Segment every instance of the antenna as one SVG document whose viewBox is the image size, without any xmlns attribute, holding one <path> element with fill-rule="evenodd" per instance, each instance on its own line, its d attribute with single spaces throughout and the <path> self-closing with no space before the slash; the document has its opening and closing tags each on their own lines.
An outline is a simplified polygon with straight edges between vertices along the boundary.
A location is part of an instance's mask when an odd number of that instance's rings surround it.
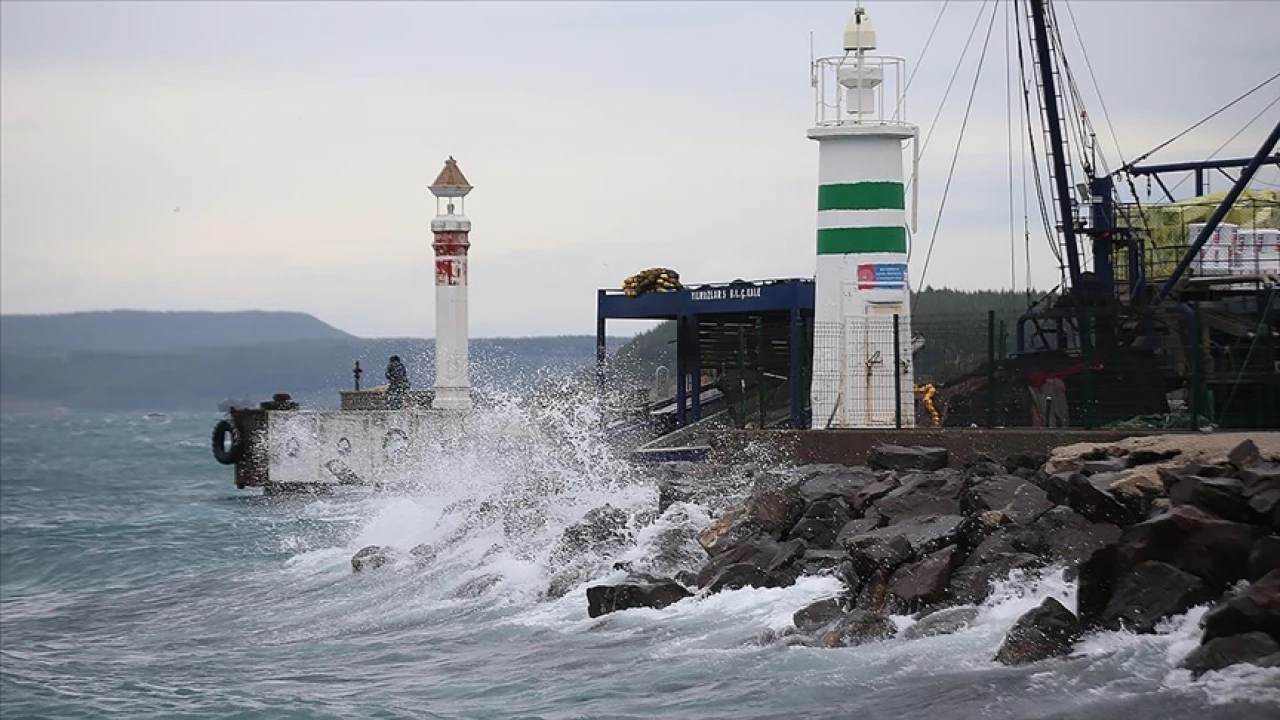
<svg viewBox="0 0 1280 720">
<path fill-rule="evenodd" d="M 818 73 L 815 58 L 814 32 L 810 30 L 809 35 L 810 64 L 811 76 L 811 87 L 816 88 L 818 87 Z"/>
</svg>

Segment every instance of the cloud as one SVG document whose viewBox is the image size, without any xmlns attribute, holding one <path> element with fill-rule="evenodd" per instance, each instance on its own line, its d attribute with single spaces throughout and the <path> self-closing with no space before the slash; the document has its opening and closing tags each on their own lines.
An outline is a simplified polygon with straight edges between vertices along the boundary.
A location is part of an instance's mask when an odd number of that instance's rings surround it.
<svg viewBox="0 0 1280 720">
<path fill-rule="evenodd" d="M 473 220 L 472 327 L 476 335 L 590 333 L 595 292 L 646 266 L 669 265 L 693 282 L 812 274 L 817 146 L 804 136 L 813 114 L 807 75 L 809 29 L 821 49 L 835 50 L 849 7 L 841 3 L 646 3 L 124 4 L 4 3 L 0 25 L 0 179 L 3 185 L 1 299 L 6 313 L 111 307 L 304 310 L 361 335 L 431 335 L 434 322 L 428 223 L 436 205 L 425 187 L 452 153 L 476 187 L 465 207 Z M 1149 3 L 1073 3 L 1108 109 L 1127 159 L 1188 126 L 1267 74 L 1269 3 L 1178 5 L 1189 13 L 1153 13 Z M 973 288 L 1008 286 L 1010 233 L 1003 28 L 1000 18 L 963 141 L 927 282 Z M 912 86 L 912 117 L 927 130 L 980 4 L 952 2 Z M 922 163 L 919 248 L 931 235 L 978 53 L 972 48 Z M 916 57 L 940 4 L 881 3 L 871 6 L 885 52 Z M 1243 103 L 1154 159 L 1206 157 L 1266 101 Z M 1056 283 L 1056 267 L 1041 232 L 1032 239 L 1033 286 Z M 1225 37 L 1212 56 L 1186 52 L 1176 38 Z M 1221 152 L 1251 154 L 1265 118 Z M 1101 112 L 1090 104 L 1101 147 L 1111 156 L 1113 143 Z M 1015 197 L 1014 244 L 1022 284 L 1021 197 Z M 1141 22 L 1147 32 L 1119 34 L 1126 22 Z M 1071 55 L 1087 97 L 1093 85 Z"/>
</svg>

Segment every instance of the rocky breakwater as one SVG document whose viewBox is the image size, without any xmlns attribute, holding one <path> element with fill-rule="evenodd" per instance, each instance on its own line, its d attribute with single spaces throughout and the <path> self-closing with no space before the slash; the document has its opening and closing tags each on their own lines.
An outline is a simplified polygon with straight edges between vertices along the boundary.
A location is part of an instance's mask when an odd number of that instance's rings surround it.
<svg viewBox="0 0 1280 720">
<path fill-rule="evenodd" d="M 696 538 L 705 555 L 699 568 L 665 577 L 638 574 L 619 584 L 594 586 L 587 591 L 591 617 L 629 607 L 663 607 L 679 600 L 745 587 L 783 587 L 805 574 L 833 574 L 841 580 L 842 593 L 798 610 L 789 629 L 767 634 L 763 641 L 836 648 L 886 640 L 899 634 L 891 615 L 913 615 L 917 622 L 900 635 L 905 640 L 959 630 L 972 620 L 996 581 L 1016 571 L 1059 565 L 1078 585 L 1078 605 L 1072 609 L 1051 598 L 1016 621 L 993 659 L 1011 666 L 1070 654 L 1079 637 L 1104 628 L 1153 633 L 1162 619 L 1201 605 L 1214 606 L 1204 617 L 1204 644 L 1183 663 L 1196 674 L 1242 661 L 1276 665 L 1280 630 L 1280 455 L 1247 441 L 1218 453 L 1182 453 L 1178 436 L 1166 442 L 1077 447 L 1045 457 L 990 458 L 953 470 L 943 449 L 882 446 L 871 453 L 866 467 L 818 466 L 756 472 L 745 489 L 691 483 L 693 470 L 665 481 L 660 494 L 667 505 L 693 497 L 720 509 Z"/>
</svg>

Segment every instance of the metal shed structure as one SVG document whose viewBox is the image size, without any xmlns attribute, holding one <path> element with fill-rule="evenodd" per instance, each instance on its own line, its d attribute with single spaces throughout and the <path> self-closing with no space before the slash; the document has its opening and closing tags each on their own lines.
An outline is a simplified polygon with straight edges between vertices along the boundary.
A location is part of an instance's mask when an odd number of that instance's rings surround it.
<svg viewBox="0 0 1280 720">
<path fill-rule="evenodd" d="M 687 286 L 679 290 L 629 297 L 621 290 L 600 289 L 597 295 L 597 364 L 602 368 L 607 359 L 606 334 L 608 320 L 671 320 L 677 322 L 676 347 L 676 425 L 683 426 L 702 419 L 701 392 L 690 392 L 690 387 L 701 389 L 702 370 L 735 365 L 742 359 L 744 345 L 749 345 L 758 377 L 786 377 L 790 398 L 789 427 L 806 428 L 807 384 L 812 353 L 814 298 L 814 280 L 793 278 Z"/>
</svg>

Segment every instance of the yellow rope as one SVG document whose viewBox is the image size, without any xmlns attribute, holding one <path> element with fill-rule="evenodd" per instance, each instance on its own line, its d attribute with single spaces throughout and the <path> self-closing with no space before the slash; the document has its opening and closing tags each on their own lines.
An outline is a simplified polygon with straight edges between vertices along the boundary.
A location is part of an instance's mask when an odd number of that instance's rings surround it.
<svg viewBox="0 0 1280 720">
<path fill-rule="evenodd" d="M 940 415 L 933 402 L 933 398 L 936 393 L 936 387 L 931 383 L 929 384 L 914 386 L 913 391 L 916 393 L 922 393 L 922 401 L 933 422 L 935 427 L 942 427 Z"/>
</svg>

